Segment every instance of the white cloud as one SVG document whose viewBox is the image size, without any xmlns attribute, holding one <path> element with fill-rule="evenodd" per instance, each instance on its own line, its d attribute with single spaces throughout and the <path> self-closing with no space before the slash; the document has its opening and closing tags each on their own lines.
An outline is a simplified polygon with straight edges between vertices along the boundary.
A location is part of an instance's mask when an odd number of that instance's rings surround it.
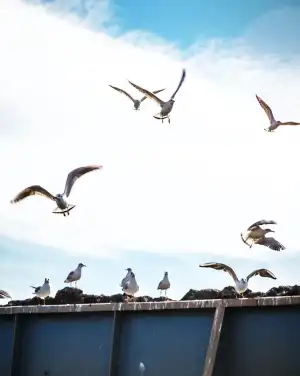
<svg viewBox="0 0 300 376">
<path fill-rule="evenodd" d="M 267 119 L 255 99 L 256 92 L 270 103 L 279 119 L 300 120 L 299 99 L 300 74 L 297 64 L 248 54 L 246 48 L 211 43 L 193 48 L 193 53 L 188 55 L 159 39 L 133 33 L 117 38 L 93 31 L 49 13 L 43 8 L 12 0 L 6 4 L 0 4 L 1 96 L 0 116 L 2 141 L 0 156 L 3 161 L 0 214 L 2 234 L 64 249 L 68 251 L 94 254 L 100 257 L 113 257 L 113 249 L 151 251 L 161 253 L 210 253 L 269 260 L 280 255 L 260 247 L 249 250 L 240 242 L 239 234 L 244 228 L 262 217 L 278 220 L 276 238 L 287 246 L 286 257 L 297 250 L 299 242 L 296 228 L 299 218 L 299 184 L 298 163 L 300 128 L 279 129 L 273 134 L 266 133 Z M 62 191 L 67 173 L 76 166 L 103 163 L 103 171 L 87 175 L 76 183 L 69 201 L 77 206 L 68 218 L 51 214 L 54 204 L 42 198 L 31 198 L 12 207 L 8 201 L 20 190 L 31 184 L 41 184 L 54 193 Z M 151 116 L 157 112 L 156 104 L 146 100 L 139 112 L 133 111 L 130 101 L 109 88 L 108 83 L 122 87 L 139 96 L 126 80 L 130 80 L 150 89 L 168 88 L 160 97 L 168 98 L 178 83 L 182 67 L 187 68 L 187 77 L 177 97 L 170 124 L 162 124 Z"/>
</svg>

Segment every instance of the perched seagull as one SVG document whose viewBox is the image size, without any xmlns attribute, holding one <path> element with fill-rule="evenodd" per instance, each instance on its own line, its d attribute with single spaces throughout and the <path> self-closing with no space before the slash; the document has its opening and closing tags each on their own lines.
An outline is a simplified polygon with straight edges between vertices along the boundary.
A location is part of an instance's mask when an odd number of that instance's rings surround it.
<svg viewBox="0 0 300 376">
<path fill-rule="evenodd" d="M 127 280 L 122 288 L 122 291 L 128 296 L 134 297 L 134 295 L 139 289 L 139 287 L 137 283 L 135 278 L 135 274 L 132 272 L 131 272 Z"/>
<path fill-rule="evenodd" d="M 75 288 L 77 288 L 77 281 L 81 278 L 82 268 L 87 266 L 82 263 L 79 263 L 76 269 L 70 272 L 64 282 L 65 283 L 70 283 L 71 287 L 72 286 L 72 282 L 75 282 Z"/>
<path fill-rule="evenodd" d="M 266 269 L 259 269 L 255 270 L 246 277 L 246 279 L 243 278 L 239 280 L 236 274 L 233 269 L 225 264 L 219 263 L 210 262 L 198 266 L 206 268 L 212 268 L 216 270 L 222 270 L 226 272 L 234 279 L 235 285 L 234 287 L 237 293 L 243 296 L 243 294 L 248 288 L 248 282 L 250 278 L 257 275 L 268 278 L 276 279 L 275 275 L 273 273 Z"/>
<path fill-rule="evenodd" d="M 127 274 L 122 280 L 120 285 L 122 288 L 126 285 L 125 284 L 130 277 L 132 270 L 131 268 L 128 268 L 124 270 L 128 271 L 127 272 Z"/>
<path fill-rule="evenodd" d="M 170 282 L 168 276 L 168 272 L 165 272 L 164 275 L 163 279 L 159 282 L 157 289 L 160 290 L 160 295 L 163 289 L 164 291 L 165 289 L 165 297 L 167 291 L 170 287 Z"/>
<path fill-rule="evenodd" d="M 272 237 L 265 237 L 266 234 L 274 231 L 268 228 L 264 229 L 259 226 L 263 225 L 274 224 L 278 224 L 272 220 L 260 220 L 251 225 L 247 230 L 244 235 L 244 237 L 242 233 L 240 234 L 242 241 L 246 244 L 251 248 L 253 244 L 257 244 L 262 245 L 268 247 L 273 250 L 276 251 L 284 250 L 286 248 L 282 244 Z M 251 243 L 249 245 L 248 240 L 251 240 Z"/>
<path fill-rule="evenodd" d="M 300 123 L 298 122 L 294 122 L 290 121 L 286 122 L 282 122 L 274 118 L 273 113 L 271 109 L 264 100 L 257 95 L 256 96 L 256 97 L 261 107 L 263 108 L 269 119 L 270 125 L 269 127 L 264 129 L 264 130 L 269 132 L 273 131 L 277 128 L 282 125 L 291 125 L 293 126 L 300 125 Z"/>
<path fill-rule="evenodd" d="M 153 116 L 154 118 L 162 120 L 162 124 L 164 119 L 168 118 L 168 122 L 170 123 L 170 119 L 169 115 L 172 109 L 175 102 L 175 99 L 174 101 L 175 96 L 179 90 L 185 78 L 186 74 L 185 68 L 184 70 L 183 68 L 181 78 L 177 88 L 171 97 L 167 102 L 165 102 L 160 99 L 155 95 L 149 91 L 129 81 L 130 84 L 149 98 L 154 100 L 155 101 L 160 105 L 161 109 L 161 111 L 157 114 Z"/>
<path fill-rule="evenodd" d="M 51 292 L 51 288 L 50 286 L 49 279 L 45 278 L 44 284 L 41 286 L 36 287 L 32 286 L 29 287 L 31 287 L 35 290 L 33 294 L 34 294 L 38 297 L 44 300 L 44 306 L 45 304 L 45 298 L 49 296 Z"/>
<path fill-rule="evenodd" d="M 5 298 L 9 299 L 13 299 L 12 298 L 6 291 L 2 290 L 0 290 L 0 299 L 7 299 Z"/>
<path fill-rule="evenodd" d="M 30 196 L 35 195 L 41 195 L 54 201 L 55 201 L 58 207 L 52 213 L 58 214 L 62 214 L 65 216 L 69 215 L 70 210 L 71 210 L 76 206 L 67 203 L 65 197 L 69 197 L 71 191 L 73 186 L 77 179 L 87 173 L 95 170 L 102 169 L 102 165 L 88 165 L 90 166 L 80 167 L 75 169 L 68 174 L 66 181 L 65 188 L 63 194 L 58 194 L 54 196 L 45 189 L 39 185 L 34 185 L 26 188 L 19 193 L 11 202 L 12 204 L 20 201 Z"/>
<path fill-rule="evenodd" d="M 141 104 L 147 97 L 146 95 L 139 100 L 134 99 L 133 97 L 124 90 L 111 85 L 109 85 L 110 87 L 119 92 L 126 95 L 129 99 L 131 99 L 134 104 L 134 110 L 140 110 L 140 106 Z M 166 89 L 161 89 L 159 90 L 153 91 L 154 94 L 156 94 Z"/>
</svg>

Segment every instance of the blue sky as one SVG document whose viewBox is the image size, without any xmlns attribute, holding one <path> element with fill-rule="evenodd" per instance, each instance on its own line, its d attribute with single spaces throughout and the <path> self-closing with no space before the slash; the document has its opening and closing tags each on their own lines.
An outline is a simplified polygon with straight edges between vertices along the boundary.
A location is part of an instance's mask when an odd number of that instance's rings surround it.
<svg viewBox="0 0 300 376">
<path fill-rule="evenodd" d="M 267 119 L 253 96 L 258 93 L 271 104 L 280 119 L 299 119 L 300 55 L 298 39 L 300 8 L 295 1 L 194 1 L 187 5 L 175 0 L 138 5 L 134 1 L 12 0 L 8 5 L 0 5 L 0 48 L 3 56 L 0 77 L 2 90 L 0 103 L 1 137 L 6 141 L 0 151 L 0 158 L 8 162 L 2 174 L 9 177 L 1 188 L 0 221 L 0 241 L 1 287 L 17 298 L 30 297 L 32 292 L 29 286 L 42 283 L 45 277 L 50 278 L 54 295 L 71 269 L 81 262 L 87 265 L 80 285 L 86 293 L 117 293 L 126 267 L 132 267 L 140 285 L 140 294 L 157 295 L 156 287 L 165 270 L 169 271 L 172 287 L 168 296 L 179 299 L 191 288 L 222 288 L 232 282 L 225 273 L 198 269 L 199 262 L 216 261 L 230 263 L 241 277 L 259 267 L 269 267 L 278 277 L 278 284 L 297 284 L 299 257 L 299 242 L 297 237 L 299 179 L 296 175 L 300 134 L 298 129 L 281 129 L 272 135 L 263 132 Z M 77 206 L 67 219 L 52 215 L 52 204 L 37 196 L 12 207 L 8 201 L 24 186 L 39 183 L 55 193 L 62 188 L 66 175 L 72 168 L 89 163 L 103 163 L 103 170 L 77 182 L 69 200 Z M 165 98 L 170 95 L 179 78 L 182 66 L 187 68 L 187 78 L 178 94 L 170 126 L 162 125 L 151 118 L 156 110 L 155 104 L 145 101 L 139 113 L 132 112 L 129 101 L 108 89 L 108 84 L 124 87 L 137 96 L 125 79 L 154 88 L 166 87 Z M 250 252 L 240 241 L 239 233 L 261 217 L 278 220 L 275 236 L 288 248 L 279 254 L 256 245 Z M 275 283 L 257 277 L 250 282 L 252 289 L 268 290 Z M 253 164 L 262 166 L 253 176 Z"/>
</svg>

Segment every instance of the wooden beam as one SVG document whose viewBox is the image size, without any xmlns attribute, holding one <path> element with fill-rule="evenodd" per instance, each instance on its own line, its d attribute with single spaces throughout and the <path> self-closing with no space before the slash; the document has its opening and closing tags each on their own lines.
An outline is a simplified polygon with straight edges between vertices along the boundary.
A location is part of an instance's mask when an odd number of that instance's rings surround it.
<svg viewBox="0 0 300 376">
<path fill-rule="evenodd" d="M 203 376 L 212 376 L 213 374 L 214 366 L 217 352 L 218 348 L 223 321 L 225 310 L 225 306 L 220 302 L 215 311 L 214 318 L 210 335 L 210 338 L 207 350 L 205 362 L 204 367 Z"/>
</svg>

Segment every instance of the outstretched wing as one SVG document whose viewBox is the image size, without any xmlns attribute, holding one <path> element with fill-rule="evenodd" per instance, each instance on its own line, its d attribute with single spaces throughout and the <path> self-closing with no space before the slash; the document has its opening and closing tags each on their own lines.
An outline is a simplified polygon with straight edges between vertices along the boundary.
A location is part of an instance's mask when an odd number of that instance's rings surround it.
<svg viewBox="0 0 300 376">
<path fill-rule="evenodd" d="M 12 298 L 6 291 L 2 290 L 0 290 L 0 298 L 3 299 L 7 298 L 12 299 Z"/>
<path fill-rule="evenodd" d="M 289 121 L 287 122 L 283 122 L 279 125 L 289 125 L 293 126 L 300 125 L 300 123 Z"/>
<path fill-rule="evenodd" d="M 35 185 L 28 187 L 23 190 L 19 193 L 18 193 L 16 197 L 9 202 L 14 203 L 16 203 L 30 196 L 35 195 L 41 195 L 48 198 L 52 200 L 55 200 L 54 196 L 45 189 L 39 185 Z"/>
<path fill-rule="evenodd" d="M 250 278 L 254 276 L 259 275 L 259 276 L 268 278 L 277 279 L 274 274 L 270 271 L 266 269 L 259 269 L 255 270 L 246 277 L 246 279 L 248 282 Z"/>
<path fill-rule="evenodd" d="M 250 230 L 258 226 L 272 224 L 276 224 L 278 223 L 272 220 L 267 220 L 261 219 L 263 220 L 260 220 L 254 223 L 250 226 L 249 226 L 247 230 Z"/>
<path fill-rule="evenodd" d="M 75 169 L 68 174 L 65 186 L 64 194 L 68 197 L 76 180 L 82 176 L 87 173 L 95 170 L 102 169 L 102 166 L 100 165 L 88 165 L 90 166 L 80 167 Z"/>
<path fill-rule="evenodd" d="M 264 237 L 254 241 L 256 242 L 254 243 L 265 246 L 275 251 L 280 251 L 286 249 L 281 243 L 274 238 L 272 237 Z"/>
<path fill-rule="evenodd" d="M 154 91 L 153 90 L 153 94 L 156 94 L 165 90 L 166 89 L 162 89 Z M 143 97 L 142 98 L 140 101 L 140 103 L 144 101 L 147 97 L 146 95 Z"/>
<path fill-rule="evenodd" d="M 269 119 L 270 123 L 273 123 L 271 122 L 275 121 L 275 119 L 273 115 L 273 113 L 271 109 L 264 100 L 257 95 L 256 96 L 256 97 L 260 105 L 264 110 Z"/>
<path fill-rule="evenodd" d="M 125 95 L 130 99 L 133 101 L 131 102 L 135 102 L 135 101 L 131 95 L 129 94 L 124 90 L 111 85 L 109 85 L 110 87 L 119 92 Z"/>
<path fill-rule="evenodd" d="M 128 82 L 138 90 L 144 94 L 144 95 L 150 99 L 151 99 L 157 102 L 160 106 L 164 104 L 165 103 L 156 96 L 156 95 L 145 89 L 135 84 L 130 81 Z"/>
<path fill-rule="evenodd" d="M 29 286 L 35 290 L 35 293 L 39 291 L 40 291 L 41 287 L 41 286 L 36 287 L 32 286 Z"/>
<path fill-rule="evenodd" d="M 177 88 L 173 94 L 170 99 L 173 99 L 179 90 L 182 84 L 185 79 L 186 73 L 185 69 L 182 70 L 182 75 L 179 83 L 177 87 Z"/>
<path fill-rule="evenodd" d="M 221 263 L 207 262 L 209 263 L 206 263 L 198 266 L 208 268 L 212 268 L 216 270 L 222 270 L 230 274 L 234 281 L 238 281 L 236 280 L 238 279 L 235 273 L 232 268 L 225 264 Z"/>
<path fill-rule="evenodd" d="M 242 233 L 241 232 L 240 236 L 243 242 L 248 246 L 250 246 L 249 242 L 248 244 L 247 242 L 244 238 Z"/>
</svg>

